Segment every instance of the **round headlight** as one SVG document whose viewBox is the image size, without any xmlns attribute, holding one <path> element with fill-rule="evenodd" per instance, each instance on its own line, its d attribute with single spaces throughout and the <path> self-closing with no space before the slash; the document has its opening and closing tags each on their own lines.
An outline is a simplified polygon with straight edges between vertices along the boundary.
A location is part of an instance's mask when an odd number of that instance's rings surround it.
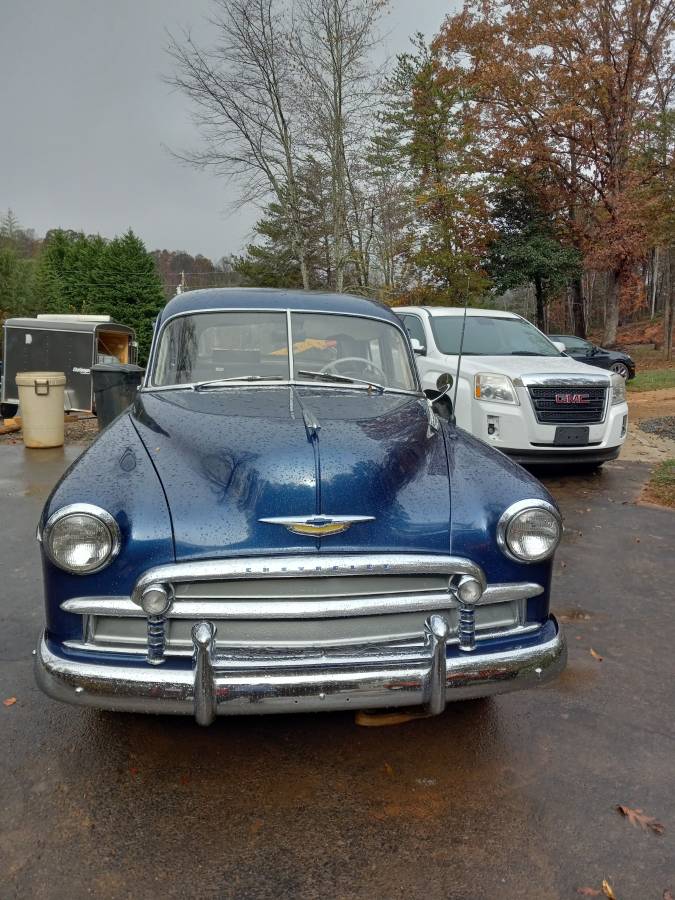
<svg viewBox="0 0 675 900">
<path fill-rule="evenodd" d="M 98 507 L 87 504 L 74 504 L 62 508 L 52 515 L 45 526 L 43 537 L 43 544 L 48 557 L 56 566 L 75 574 L 89 574 L 100 570 L 110 563 L 119 551 L 121 542 L 119 528 L 114 518 L 106 511 Z"/>
<path fill-rule="evenodd" d="M 497 540 L 502 550 L 507 556 L 520 562 L 538 562 L 547 559 L 555 552 L 562 534 L 562 526 L 559 514 L 555 507 L 545 501 L 534 500 L 515 503 L 505 511 L 499 521 L 497 531 Z"/>
</svg>

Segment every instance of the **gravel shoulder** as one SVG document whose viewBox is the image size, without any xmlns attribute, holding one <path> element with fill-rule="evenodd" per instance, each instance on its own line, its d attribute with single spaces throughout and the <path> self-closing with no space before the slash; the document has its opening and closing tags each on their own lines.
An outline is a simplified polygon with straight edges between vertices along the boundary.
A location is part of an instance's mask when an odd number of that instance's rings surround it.
<svg viewBox="0 0 675 900">
<path fill-rule="evenodd" d="M 626 461 L 635 461 L 647 463 L 656 463 L 671 458 L 675 458 L 675 440 L 664 437 L 657 433 L 650 433 L 639 427 L 639 423 L 654 419 L 660 419 L 675 416 L 675 388 L 628 395 L 629 413 L 629 426 L 627 439 L 622 449 L 620 459 Z"/>
</svg>

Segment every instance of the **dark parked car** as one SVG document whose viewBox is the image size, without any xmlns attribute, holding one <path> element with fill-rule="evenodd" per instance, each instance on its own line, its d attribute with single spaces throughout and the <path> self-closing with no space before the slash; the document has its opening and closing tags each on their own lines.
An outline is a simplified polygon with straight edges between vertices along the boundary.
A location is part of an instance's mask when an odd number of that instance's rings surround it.
<svg viewBox="0 0 675 900">
<path fill-rule="evenodd" d="M 511 460 L 436 415 L 419 382 L 412 349 L 401 321 L 387 308 L 364 298 L 294 291 L 223 289 L 186 292 L 169 302 L 157 322 L 145 383 L 128 412 L 121 414 L 77 460 L 48 499 L 37 530 L 43 554 L 47 620 L 35 661 L 41 689 L 56 699 L 114 710 L 193 714 L 201 725 L 218 715 L 418 706 L 430 714 L 440 713 L 448 700 L 474 698 L 541 684 L 565 666 L 565 640 L 549 608 L 552 561 L 562 530 L 560 515 L 545 487 Z"/>
<path fill-rule="evenodd" d="M 635 363 L 628 353 L 620 350 L 611 350 L 602 348 L 588 341 L 572 335 L 560 335 L 550 334 L 550 339 L 564 344 L 568 355 L 578 361 L 612 371 L 629 380 L 635 377 Z"/>
</svg>

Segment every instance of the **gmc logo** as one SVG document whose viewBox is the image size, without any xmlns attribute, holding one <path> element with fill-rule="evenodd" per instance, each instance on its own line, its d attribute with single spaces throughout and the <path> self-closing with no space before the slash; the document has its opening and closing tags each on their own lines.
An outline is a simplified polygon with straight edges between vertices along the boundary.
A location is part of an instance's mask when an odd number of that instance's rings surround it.
<svg viewBox="0 0 675 900">
<path fill-rule="evenodd" d="M 555 404 L 588 404 L 590 401 L 588 394 L 574 393 L 560 393 L 555 395 Z"/>
</svg>

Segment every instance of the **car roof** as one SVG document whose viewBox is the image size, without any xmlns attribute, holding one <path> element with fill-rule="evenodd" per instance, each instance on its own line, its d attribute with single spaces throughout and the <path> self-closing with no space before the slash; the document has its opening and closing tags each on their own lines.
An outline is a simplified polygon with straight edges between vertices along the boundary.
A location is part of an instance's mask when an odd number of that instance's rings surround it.
<svg viewBox="0 0 675 900">
<path fill-rule="evenodd" d="M 168 302 L 160 316 L 160 321 L 165 321 L 175 315 L 214 310 L 254 310 L 259 309 L 285 311 L 289 309 L 302 311 L 339 313 L 380 318 L 400 326 L 399 322 L 389 307 L 377 301 L 349 294 L 307 291 L 295 289 L 247 288 L 237 287 L 196 290 L 181 293 Z"/>
<path fill-rule="evenodd" d="M 414 312 L 423 310 L 433 317 L 448 316 L 464 316 L 464 307 L 416 306 L 408 306 L 406 307 L 395 307 L 394 312 L 400 314 L 404 312 Z M 521 319 L 522 317 L 512 312 L 498 309 L 493 309 L 469 307 L 465 310 L 468 317 L 486 317 L 512 319 Z"/>
</svg>

